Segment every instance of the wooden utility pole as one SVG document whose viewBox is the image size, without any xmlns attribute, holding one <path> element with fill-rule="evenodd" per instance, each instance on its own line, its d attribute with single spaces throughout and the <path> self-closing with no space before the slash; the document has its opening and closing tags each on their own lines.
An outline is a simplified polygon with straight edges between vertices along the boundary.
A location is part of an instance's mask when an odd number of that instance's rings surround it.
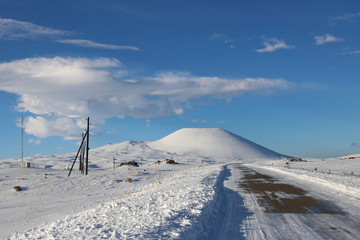
<svg viewBox="0 0 360 240">
<path fill-rule="evenodd" d="M 79 165 L 79 169 L 81 172 L 81 174 L 84 174 L 84 167 L 85 151 L 85 146 L 86 145 L 82 144 L 81 153 L 80 151 L 80 156 L 79 161 L 80 159 Z M 85 135 L 85 134 L 83 132 L 82 137 L 83 140 Z"/>
<path fill-rule="evenodd" d="M 84 154 L 85 151 L 85 173 L 87 176 L 88 172 L 88 160 L 89 142 L 89 128 L 90 124 L 89 121 L 90 121 L 88 116 L 87 121 L 87 129 L 85 133 L 82 137 L 82 141 L 79 148 L 75 158 L 69 172 L 68 177 L 69 177 L 71 173 L 77 159 L 80 153 L 80 156 Z M 79 157 L 83 159 L 81 160 L 84 161 L 84 157 Z M 85 150 L 84 152 L 84 148 L 85 146 Z M 81 163 L 80 161 L 80 165 L 81 167 Z M 83 171 L 82 172 L 83 174 Z"/>
<path fill-rule="evenodd" d="M 83 148 L 84 141 L 86 136 L 87 136 L 87 134 L 86 132 L 82 139 L 82 141 L 79 148 L 75 158 L 69 172 L 68 177 L 69 177 L 75 164 L 77 157 L 78 159 L 79 153 L 80 153 L 82 148 Z"/>
<path fill-rule="evenodd" d="M 87 121 L 87 133 L 86 148 L 86 169 L 85 174 L 88 175 L 88 159 L 89 143 L 89 131 L 90 121 L 88 116 Z"/>
</svg>

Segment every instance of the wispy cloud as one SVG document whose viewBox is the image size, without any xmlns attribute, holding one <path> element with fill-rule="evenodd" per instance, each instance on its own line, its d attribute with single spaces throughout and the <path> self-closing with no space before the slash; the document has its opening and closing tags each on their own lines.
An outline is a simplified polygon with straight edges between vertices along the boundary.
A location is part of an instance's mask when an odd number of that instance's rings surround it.
<svg viewBox="0 0 360 240">
<path fill-rule="evenodd" d="M 111 44 L 105 44 L 92 41 L 84 39 L 63 39 L 66 37 L 72 36 L 77 34 L 70 31 L 59 30 L 57 29 L 41 26 L 30 22 L 20 21 L 12 19 L 6 19 L 0 18 L 0 39 L 10 40 L 27 39 L 34 39 L 49 38 L 57 42 L 66 44 L 70 44 L 82 47 L 91 48 L 97 48 L 113 50 L 132 50 L 139 51 L 140 48 L 132 46 L 115 45 Z"/>
<path fill-rule="evenodd" d="M 197 124 L 198 123 L 203 124 L 207 123 L 207 120 L 199 120 L 194 119 L 190 120 L 192 123 L 196 123 Z"/>
<path fill-rule="evenodd" d="M 74 45 L 87 48 L 97 48 L 115 50 L 136 50 L 136 51 L 140 50 L 140 48 L 132 46 L 128 46 L 116 45 L 106 44 L 94 42 L 89 40 L 79 39 L 64 39 L 62 40 L 57 40 L 57 42 L 62 43 Z"/>
<path fill-rule="evenodd" d="M 44 37 L 56 38 L 61 37 L 72 35 L 73 33 L 69 31 L 65 31 L 46 27 L 40 26 L 33 23 L 21 21 L 10 19 L 6 19 L 0 18 L 0 39 L 6 39 L 10 40 L 21 39 L 34 39 Z"/>
<path fill-rule="evenodd" d="M 356 18 L 360 18 L 360 12 L 356 12 L 358 13 L 346 13 L 342 15 L 335 17 L 334 20 L 341 20 L 346 21 L 351 20 Z"/>
<path fill-rule="evenodd" d="M 236 40 L 225 35 L 226 34 L 221 34 L 215 33 L 213 34 L 209 37 L 210 42 L 211 41 L 219 40 L 221 41 L 228 45 L 231 48 L 235 48 L 235 45 L 233 44 Z"/>
<path fill-rule="evenodd" d="M 339 42 L 345 40 L 342 38 L 336 37 L 329 34 L 325 34 L 325 35 L 320 36 L 316 36 L 314 37 L 315 43 L 315 45 L 322 45 L 328 43 L 335 42 Z"/>
<path fill-rule="evenodd" d="M 355 50 L 348 52 L 348 53 L 352 55 L 356 55 L 360 56 L 360 50 Z"/>
<path fill-rule="evenodd" d="M 346 48 L 341 52 L 338 54 L 343 55 L 351 55 L 360 56 L 360 50 L 358 49 L 354 49 Z"/>
<path fill-rule="evenodd" d="M 280 49 L 292 49 L 296 48 L 295 46 L 286 44 L 283 40 L 281 40 L 274 38 L 270 38 L 266 40 L 263 43 L 264 48 L 262 48 L 255 51 L 261 53 L 269 52 L 273 52 Z"/>
<path fill-rule="evenodd" d="M 37 145 L 41 144 L 41 140 L 37 139 L 36 140 L 34 139 L 29 139 L 28 142 L 30 143 L 37 144 Z"/>
<path fill-rule="evenodd" d="M 306 89 L 311 90 L 321 90 L 326 89 L 326 86 L 315 82 L 302 82 L 304 83 L 297 84 L 297 87 Z"/>
<path fill-rule="evenodd" d="M 353 51 L 349 51 L 345 54 L 360 56 L 360 50 L 351 50 Z"/>
<path fill-rule="evenodd" d="M 84 118 L 88 116 L 100 120 L 112 117 L 128 116 L 146 119 L 176 114 L 183 114 L 195 102 L 204 97 L 208 99 L 215 98 L 228 99 L 239 96 L 246 92 L 272 91 L 291 87 L 291 83 L 282 79 L 250 78 L 230 79 L 217 77 L 193 76 L 189 73 L 173 72 L 162 72 L 153 76 L 135 79 L 125 75 L 121 62 L 112 58 L 98 58 L 94 59 L 82 58 L 68 58 L 57 57 L 53 58 L 32 58 L 14 61 L 0 64 L 0 90 L 19 95 L 18 111 L 29 112 L 36 116 L 26 118 L 25 125 L 25 131 L 29 134 L 39 137 L 44 137 L 56 135 L 69 139 L 77 136 L 84 128 Z"/>
<path fill-rule="evenodd" d="M 214 40 L 221 40 L 225 43 L 226 43 L 234 42 L 235 40 L 235 39 L 230 38 L 224 34 L 219 34 L 216 33 L 212 34 L 209 38 L 209 40 L 213 41 Z"/>
<path fill-rule="evenodd" d="M 360 147 L 360 143 L 354 142 L 350 145 L 350 147 L 355 148 L 359 148 Z"/>
</svg>

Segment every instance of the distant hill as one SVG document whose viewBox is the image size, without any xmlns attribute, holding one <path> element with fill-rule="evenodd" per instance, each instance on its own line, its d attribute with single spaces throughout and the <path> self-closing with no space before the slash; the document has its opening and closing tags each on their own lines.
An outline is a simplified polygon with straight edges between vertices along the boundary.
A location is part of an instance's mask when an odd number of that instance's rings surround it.
<svg viewBox="0 0 360 240">
<path fill-rule="evenodd" d="M 281 154 L 266 148 L 228 131 L 218 128 L 183 128 L 157 141 L 148 142 L 149 146 L 155 149 L 170 152 L 183 153 L 181 154 L 191 153 L 214 158 L 224 158 L 237 160 L 252 159 L 275 158 L 283 158 L 287 156 Z"/>
</svg>

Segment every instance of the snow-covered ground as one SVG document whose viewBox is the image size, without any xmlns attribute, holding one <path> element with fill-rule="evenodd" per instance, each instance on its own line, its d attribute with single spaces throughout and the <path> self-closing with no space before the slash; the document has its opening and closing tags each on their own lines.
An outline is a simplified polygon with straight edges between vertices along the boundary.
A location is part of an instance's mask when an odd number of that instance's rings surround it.
<svg viewBox="0 0 360 240">
<path fill-rule="evenodd" d="M 74 158 L 75 153 L 52 156 L 37 156 L 25 158 L 24 161 L 34 164 L 36 168 L 20 168 L 21 159 L 0 159 L 0 239 L 290 239 L 352 239 L 360 233 L 360 158 L 307 159 L 303 161 L 289 161 L 282 155 L 260 146 L 238 136 L 220 129 L 184 129 L 155 142 L 135 142 L 131 141 L 104 146 L 90 151 L 90 167 L 89 176 L 81 175 L 77 168 L 68 178 L 68 169 Z M 290 184 L 298 189 L 304 190 L 306 197 L 311 197 L 320 203 L 319 211 L 310 207 L 310 212 L 300 214 L 291 212 L 271 213 L 266 211 L 266 205 L 261 205 L 258 192 L 252 192 L 242 186 L 248 179 L 250 185 L 254 179 L 256 173 L 270 183 Z M 122 161 L 137 161 L 140 167 L 118 166 Z M 294 195 L 280 192 L 280 200 L 295 198 Z M 174 159 L 178 164 L 166 164 L 164 159 Z M 23 191 L 14 191 L 13 186 L 20 186 Z M 116 160 L 116 169 L 112 169 L 114 156 Z"/>
</svg>

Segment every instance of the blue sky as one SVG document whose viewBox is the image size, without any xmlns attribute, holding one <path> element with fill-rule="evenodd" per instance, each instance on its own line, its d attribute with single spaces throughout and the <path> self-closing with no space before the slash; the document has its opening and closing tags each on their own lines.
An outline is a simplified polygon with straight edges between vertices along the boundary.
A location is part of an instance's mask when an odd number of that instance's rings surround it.
<svg viewBox="0 0 360 240">
<path fill-rule="evenodd" d="M 349 1 L 326 0 L 312 1 L 190 1 L 185 0 L 159 1 L 16 1 L 0 0 L 0 143 L 1 147 L 0 158 L 20 157 L 19 118 L 24 117 L 25 155 L 66 153 L 76 151 L 79 138 L 85 126 L 85 117 L 90 116 L 92 123 L 91 147 L 128 140 L 156 140 L 184 127 L 220 127 L 281 153 L 305 157 L 330 157 L 360 152 L 360 66 L 360 4 L 357 0 Z"/>
</svg>

